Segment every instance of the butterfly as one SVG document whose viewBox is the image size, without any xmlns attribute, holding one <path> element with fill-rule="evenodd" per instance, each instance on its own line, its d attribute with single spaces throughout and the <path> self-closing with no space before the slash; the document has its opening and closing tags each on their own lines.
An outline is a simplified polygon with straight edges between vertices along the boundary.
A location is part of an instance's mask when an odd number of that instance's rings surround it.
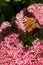
<svg viewBox="0 0 43 65">
<path fill-rule="evenodd" d="M 25 27 L 26 31 L 33 33 L 36 31 L 37 33 L 37 29 L 40 29 L 40 25 L 39 24 L 33 17 L 29 17 L 25 16 L 22 21 Z"/>
</svg>

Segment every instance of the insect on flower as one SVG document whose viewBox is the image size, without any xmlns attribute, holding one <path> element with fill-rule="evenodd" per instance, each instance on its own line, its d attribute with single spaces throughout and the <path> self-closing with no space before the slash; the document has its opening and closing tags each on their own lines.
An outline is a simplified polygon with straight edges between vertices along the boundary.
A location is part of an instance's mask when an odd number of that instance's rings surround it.
<svg viewBox="0 0 43 65">
<path fill-rule="evenodd" d="M 40 29 L 40 25 L 39 24 L 34 18 L 25 16 L 22 21 L 23 21 L 23 23 L 25 27 L 26 31 L 31 32 L 33 33 L 35 29 Z M 36 32 L 37 32 L 37 31 L 36 30 Z"/>
</svg>

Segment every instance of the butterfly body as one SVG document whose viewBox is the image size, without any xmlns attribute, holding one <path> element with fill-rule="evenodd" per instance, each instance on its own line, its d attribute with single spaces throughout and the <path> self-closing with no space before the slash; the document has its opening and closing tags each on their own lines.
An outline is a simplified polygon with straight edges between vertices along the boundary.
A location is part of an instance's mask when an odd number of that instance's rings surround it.
<svg viewBox="0 0 43 65">
<path fill-rule="evenodd" d="M 39 33 L 38 33 L 40 29 L 40 25 L 39 24 L 34 18 L 28 17 L 25 16 L 23 19 L 23 23 L 25 27 L 26 31 L 28 31 L 28 32 L 33 34 L 34 36 L 39 37 Z"/>
<path fill-rule="evenodd" d="M 40 24 L 39 26 L 38 22 L 36 22 L 36 20 L 34 18 L 26 17 L 23 19 L 23 23 L 25 27 L 26 31 L 31 32 L 33 32 L 33 29 L 40 28 Z"/>
</svg>

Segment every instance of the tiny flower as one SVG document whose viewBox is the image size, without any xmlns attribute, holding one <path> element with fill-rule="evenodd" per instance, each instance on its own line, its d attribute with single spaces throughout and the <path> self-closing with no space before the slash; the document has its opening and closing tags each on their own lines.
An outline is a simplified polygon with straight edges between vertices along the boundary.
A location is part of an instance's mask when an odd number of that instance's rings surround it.
<svg viewBox="0 0 43 65">
<path fill-rule="evenodd" d="M 5 23 L 4 21 L 1 25 L 1 28 L 4 29 L 8 27 L 11 27 L 11 25 L 7 20 Z"/>
</svg>

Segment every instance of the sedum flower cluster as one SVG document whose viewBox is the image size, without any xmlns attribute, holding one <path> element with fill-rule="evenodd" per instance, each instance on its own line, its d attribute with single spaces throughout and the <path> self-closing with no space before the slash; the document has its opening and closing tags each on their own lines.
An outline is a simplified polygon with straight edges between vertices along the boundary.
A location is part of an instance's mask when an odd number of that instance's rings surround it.
<svg viewBox="0 0 43 65">
<path fill-rule="evenodd" d="M 39 39 L 34 41 L 34 42 L 31 43 L 34 45 L 31 46 L 27 46 L 29 47 L 25 46 L 27 47 L 23 46 L 22 42 L 23 43 L 19 38 L 20 33 L 15 33 L 15 31 L 12 31 L 11 27 L 12 25 L 7 21 L 5 22 L 3 22 L 0 26 L 0 65 L 43 65 L 43 40 L 39 40 Z M 16 23 L 18 26 L 18 28 L 23 30 L 24 31 L 25 31 L 25 27 L 23 25 L 22 21 L 22 17 L 25 15 L 29 15 L 30 17 L 30 14 L 26 13 L 25 14 L 24 11 L 26 12 L 26 9 L 27 9 L 28 12 L 33 13 L 35 17 L 38 21 L 40 25 L 43 25 L 43 21 L 42 18 L 43 20 L 42 16 L 43 18 L 42 12 L 43 14 L 42 10 L 43 12 L 43 3 L 42 5 L 40 4 L 35 4 L 33 5 L 32 5 L 27 8 L 25 8 L 24 10 L 20 11 L 21 12 L 17 14 L 16 17 Z M 40 17 L 41 17 L 41 18 L 40 19 Z"/>
<path fill-rule="evenodd" d="M 36 22 L 37 20 L 40 25 L 42 29 L 43 27 L 43 4 L 33 4 L 25 8 L 18 13 L 17 12 L 16 19 L 16 23 L 18 27 L 18 29 L 20 29 L 24 31 L 25 32 L 26 32 L 25 27 L 22 21 L 22 20 L 24 16 L 33 17 L 35 20 L 36 18 Z"/>
</svg>

